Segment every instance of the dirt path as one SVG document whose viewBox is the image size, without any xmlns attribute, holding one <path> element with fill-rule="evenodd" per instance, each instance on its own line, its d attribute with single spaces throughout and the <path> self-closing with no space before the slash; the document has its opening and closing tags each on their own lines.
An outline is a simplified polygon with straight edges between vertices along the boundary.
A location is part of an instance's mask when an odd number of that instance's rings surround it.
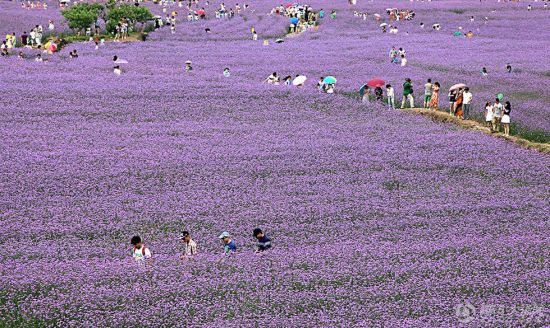
<svg viewBox="0 0 550 328">
<path fill-rule="evenodd" d="M 498 138 L 502 138 L 517 144 L 524 148 L 537 150 L 544 153 L 550 153 L 550 144 L 546 143 L 540 143 L 532 142 L 516 136 L 506 136 L 502 133 L 494 133 L 488 128 L 476 121 L 470 120 L 463 120 L 453 116 L 450 116 L 447 112 L 441 111 L 431 111 L 419 108 L 408 108 L 401 111 L 412 112 L 431 118 L 433 121 L 447 123 L 454 123 L 466 129 L 480 131 L 484 133 Z"/>
</svg>

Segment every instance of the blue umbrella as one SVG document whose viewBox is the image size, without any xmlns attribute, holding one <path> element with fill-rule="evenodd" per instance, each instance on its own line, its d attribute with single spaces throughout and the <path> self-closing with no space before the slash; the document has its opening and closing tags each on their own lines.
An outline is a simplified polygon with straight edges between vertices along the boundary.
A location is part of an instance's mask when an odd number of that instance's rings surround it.
<svg viewBox="0 0 550 328">
<path fill-rule="evenodd" d="M 332 84 L 336 83 L 336 78 L 332 76 L 328 76 L 324 78 L 323 83 L 328 84 Z"/>
<path fill-rule="evenodd" d="M 298 18 L 294 17 L 290 19 L 290 23 L 295 25 L 298 24 L 299 20 Z"/>
<path fill-rule="evenodd" d="M 361 97 L 365 94 L 365 89 L 368 88 L 367 84 L 365 84 L 360 88 L 359 93 Z"/>
</svg>

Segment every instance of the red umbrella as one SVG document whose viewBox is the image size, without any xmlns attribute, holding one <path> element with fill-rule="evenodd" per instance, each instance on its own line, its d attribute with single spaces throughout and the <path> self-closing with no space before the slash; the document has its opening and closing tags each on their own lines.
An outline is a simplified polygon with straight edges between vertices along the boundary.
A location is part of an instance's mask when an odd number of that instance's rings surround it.
<svg viewBox="0 0 550 328">
<path fill-rule="evenodd" d="M 385 85 L 385 81 L 384 81 L 380 79 L 373 79 L 367 82 L 367 86 L 374 87 L 381 87 Z"/>
<path fill-rule="evenodd" d="M 205 15 L 205 11 L 203 10 L 198 10 L 197 13 L 199 15 Z"/>
</svg>

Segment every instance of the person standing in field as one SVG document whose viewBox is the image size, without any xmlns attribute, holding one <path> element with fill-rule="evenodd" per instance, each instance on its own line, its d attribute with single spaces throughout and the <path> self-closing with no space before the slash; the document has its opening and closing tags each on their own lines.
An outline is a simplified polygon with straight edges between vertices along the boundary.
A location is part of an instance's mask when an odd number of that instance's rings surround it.
<svg viewBox="0 0 550 328">
<path fill-rule="evenodd" d="M 471 103 L 473 98 L 473 96 L 468 87 L 467 86 L 464 90 L 463 97 L 463 108 L 462 119 L 468 119 L 470 114 Z"/>
<path fill-rule="evenodd" d="M 197 246 L 196 242 L 192 239 L 188 231 L 183 231 L 180 235 L 180 240 L 182 243 L 184 247 L 183 256 L 181 257 L 183 260 L 192 259 L 195 254 L 196 256 L 197 252 Z"/>
<path fill-rule="evenodd" d="M 433 111 L 437 110 L 439 101 L 440 84 L 437 82 L 435 82 L 432 87 L 432 93 L 429 105 L 429 108 Z"/>
<path fill-rule="evenodd" d="M 485 109 L 485 119 L 486 125 L 492 132 L 493 130 L 492 126 L 493 114 L 494 116 L 493 107 L 491 103 L 491 102 L 486 102 Z"/>
<path fill-rule="evenodd" d="M 405 56 L 406 55 L 401 55 L 401 67 L 405 67 L 407 65 L 408 61 Z"/>
<path fill-rule="evenodd" d="M 387 84 L 386 87 L 386 91 L 387 101 L 390 109 L 395 109 L 395 95 L 393 87 L 389 84 Z"/>
<path fill-rule="evenodd" d="M 398 53 L 396 49 L 394 48 L 396 47 L 392 47 L 392 48 L 389 53 L 390 63 L 394 63 L 394 59 L 396 58 Z"/>
<path fill-rule="evenodd" d="M 412 82 L 410 78 L 407 78 L 403 84 L 403 96 L 402 100 L 401 109 L 405 108 L 406 101 L 409 100 L 410 104 L 410 108 L 414 108 L 414 102 L 413 91 Z"/>
<path fill-rule="evenodd" d="M 450 90 L 449 93 L 448 97 L 449 99 L 449 114 L 452 116 L 454 114 L 454 110 L 456 101 L 457 94 L 456 90 Z"/>
<path fill-rule="evenodd" d="M 493 131 L 499 132 L 500 131 L 500 127 L 503 110 L 503 106 L 498 98 L 496 98 L 495 103 L 493 106 L 493 116 L 492 121 Z"/>
<path fill-rule="evenodd" d="M 461 118 L 463 113 L 463 90 L 461 89 L 457 90 L 456 99 L 454 110 L 455 116 Z"/>
<path fill-rule="evenodd" d="M 432 94 L 432 87 L 433 87 L 431 79 L 428 79 L 426 84 L 424 85 L 425 89 L 424 98 L 424 107 L 426 110 L 429 106 L 431 100 Z"/>
<path fill-rule="evenodd" d="M 510 119 L 511 105 L 509 101 L 507 101 L 504 106 L 504 109 L 502 119 L 501 121 L 503 125 L 504 129 L 504 134 L 507 136 L 511 135 L 510 134 Z"/>
<path fill-rule="evenodd" d="M 371 92 L 369 87 L 365 87 L 364 92 L 362 98 L 362 103 L 366 105 L 369 105 L 370 103 L 370 92 Z"/>
</svg>

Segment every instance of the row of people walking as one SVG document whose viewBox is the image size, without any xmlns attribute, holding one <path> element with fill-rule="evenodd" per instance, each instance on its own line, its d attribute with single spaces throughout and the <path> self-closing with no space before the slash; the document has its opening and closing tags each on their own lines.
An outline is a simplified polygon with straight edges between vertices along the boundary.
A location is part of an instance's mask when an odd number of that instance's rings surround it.
<svg viewBox="0 0 550 328">
<path fill-rule="evenodd" d="M 137 235 L 132 237 L 130 242 L 132 246 L 132 256 L 135 261 L 141 264 L 143 264 L 152 258 L 152 253 L 149 247 L 144 244 L 140 236 Z M 183 260 L 192 260 L 198 253 L 197 244 L 193 239 L 188 231 L 183 231 L 179 236 L 179 240 L 183 246 L 181 258 Z M 256 240 L 255 252 L 258 253 L 271 249 L 272 245 L 271 239 L 259 228 L 255 228 L 252 233 L 253 236 Z M 222 243 L 224 256 L 221 260 L 237 252 L 237 246 L 230 233 L 224 230 L 218 237 Z"/>
</svg>

